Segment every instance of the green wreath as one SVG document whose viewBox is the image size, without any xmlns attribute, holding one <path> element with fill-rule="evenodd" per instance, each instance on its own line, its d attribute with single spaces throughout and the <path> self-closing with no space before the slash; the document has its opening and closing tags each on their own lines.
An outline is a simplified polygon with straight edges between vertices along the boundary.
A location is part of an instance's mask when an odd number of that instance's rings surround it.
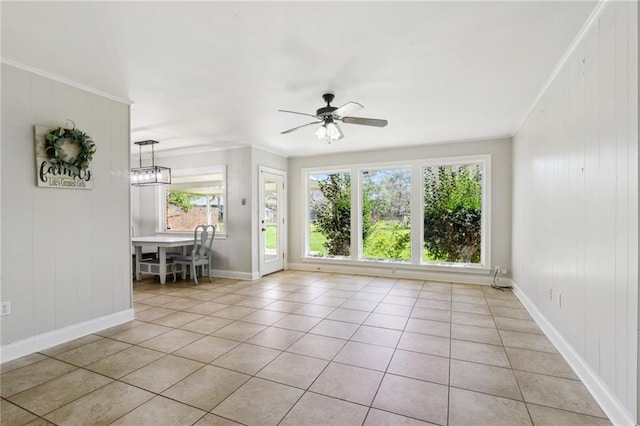
<svg viewBox="0 0 640 426">
<path fill-rule="evenodd" d="M 49 157 L 49 162 L 55 166 L 65 167 L 77 175 L 83 170 L 88 168 L 96 150 L 95 143 L 88 134 L 76 129 L 64 129 L 61 127 L 52 130 L 44 135 L 46 142 L 46 151 Z M 63 149 L 65 139 L 80 146 L 80 150 L 78 154 L 75 158 L 69 158 Z"/>
</svg>

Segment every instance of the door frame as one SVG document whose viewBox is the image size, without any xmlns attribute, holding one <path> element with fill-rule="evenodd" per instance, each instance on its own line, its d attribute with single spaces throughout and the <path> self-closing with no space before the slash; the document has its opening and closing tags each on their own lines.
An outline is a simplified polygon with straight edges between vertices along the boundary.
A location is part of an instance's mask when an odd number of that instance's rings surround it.
<svg viewBox="0 0 640 426">
<path fill-rule="evenodd" d="M 265 173 L 279 176 L 282 180 L 282 189 L 279 209 L 281 214 L 281 243 L 279 247 L 281 252 L 278 254 L 282 256 L 282 270 L 287 270 L 287 228 L 288 224 L 287 217 L 287 171 L 264 166 L 258 166 L 258 213 L 257 217 L 258 223 L 258 268 L 260 277 L 278 271 L 265 271 L 264 267 L 265 263 L 264 258 L 263 242 L 262 221 L 264 218 L 265 205 L 264 200 L 264 184 L 263 177 Z"/>
</svg>

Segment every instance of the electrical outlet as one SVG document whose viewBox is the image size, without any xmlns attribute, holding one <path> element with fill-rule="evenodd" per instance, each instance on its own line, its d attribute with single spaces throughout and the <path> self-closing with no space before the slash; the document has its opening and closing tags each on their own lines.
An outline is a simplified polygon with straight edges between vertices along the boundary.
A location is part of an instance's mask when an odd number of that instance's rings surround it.
<svg viewBox="0 0 640 426">
<path fill-rule="evenodd" d="M 558 293 L 557 298 L 557 304 L 560 309 L 562 306 L 562 294 L 560 293 Z"/>
<path fill-rule="evenodd" d="M 507 275 L 507 271 L 508 273 L 507 269 L 501 269 L 501 274 L 503 275 Z"/>
<path fill-rule="evenodd" d="M 11 302 L 9 301 L 5 301 L 7 302 L 1 302 L 0 307 L 0 316 L 10 315 L 11 313 Z"/>
</svg>

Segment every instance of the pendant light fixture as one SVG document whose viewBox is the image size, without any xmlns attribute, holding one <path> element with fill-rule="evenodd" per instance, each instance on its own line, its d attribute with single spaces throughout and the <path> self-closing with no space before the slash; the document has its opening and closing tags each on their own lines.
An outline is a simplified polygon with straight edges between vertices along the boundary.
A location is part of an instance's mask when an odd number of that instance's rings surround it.
<svg viewBox="0 0 640 426">
<path fill-rule="evenodd" d="M 146 141 L 133 142 L 139 146 L 139 168 L 131 168 L 131 185 L 136 186 L 143 186 L 163 184 L 171 184 L 171 169 L 167 167 L 157 166 L 155 164 L 155 158 L 154 145 L 160 142 L 153 140 L 144 140 Z M 142 146 L 151 145 L 151 166 L 142 167 Z"/>
</svg>

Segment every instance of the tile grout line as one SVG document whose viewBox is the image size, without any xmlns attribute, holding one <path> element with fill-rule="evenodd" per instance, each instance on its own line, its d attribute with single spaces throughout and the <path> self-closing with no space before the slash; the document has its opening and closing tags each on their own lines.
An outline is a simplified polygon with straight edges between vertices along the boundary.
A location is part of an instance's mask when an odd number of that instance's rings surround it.
<svg viewBox="0 0 640 426">
<path fill-rule="evenodd" d="M 310 390 L 314 384 L 322 374 L 326 371 L 329 366 L 341 351 L 347 344 L 353 336 L 362 326 L 366 320 L 370 315 L 370 313 L 365 319 L 362 324 L 358 326 L 358 329 L 356 329 L 349 339 L 346 339 L 342 346 L 328 362 L 322 370 L 309 385 L 295 403 L 294 403 L 280 420 L 278 423 L 279 424 L 284 420 L 291 411 L 304 396 L 307 392 L 316 393 Z M 331 398 L 335 398 L 336 397 L 320 394 Z M 310 332 L 313 328 L 304 335 L 312 334 Z M 343 303 L 345 303 L 352 298 L 352 296 Z M 365 420 L 369 412 L 367 410 L 367 415 L 365 415 Z M 339 307 L 335 307 L 333 311 Z M 346 401 L 352 403 L 352 401 Z M 301 339 L 304 337 L 302 335 Z"/>
<path fill-rule="evenodd" d="M 503 350 L 509 363 L 511 374 L 513 375 L 521 397 L 522 397 L 522 402 L 526 411 L 528 417 L 532 425 L 535 425 L 535 423 L 528 406 L 523 393 L 521 385 L 514 371 L 513 365 L 505 346 L 504 343 L 503 337 L 499 330 L 495 321 L 495 317 L 492 310 L 489 308 L 490 315 L 498 331 L 498 335 L 501 343 L 502 343 Z M 486 292 L 485 294 L 485 300 L 486 298 Z M 505 289 L 504 291 L 509 291 Z"/>
<path fill-rule="evenodd" d="M 370 403 L 362 423 L 363 426 L 370 414 L 372 409 L 377 409 L 372 407 L 373 405 L 387 373 L 389 366 L 391 363 L 395 354 L 397 347 L 399 344 L 402 337 L 402 331 L 400 337 L 394 348 L 390 358 L 386 366 L 379 384 L 378 385 L 376 390 Z M 382 301 L 397 284 L 398 280 L 396 280 L 393 286 L 386 292 L 381 300 Z M 406 328 L 406 323 L 408 323 L 408 318 L 406 322 L 404 328 Z M 378 304 L 376 307 L 380 305 Z M 364 325 L 364 323 L 360 326 Z"/>
<path fill-rule="evenodd" d="M 398 285 L 398 281 L 396 280 L 392 287 L 384 294 L 382 299 L 376 303 L 375 307 L 369 310 L 366 318 L 360 323 L 353 323 L 348 321 L 344 321 L 331 319 L 331 321 L 335 321 L 344 323 L 355 324 L 358 326 L 355 332 L 347 339 L 339 339 L 344 341 L 341 347 L 327 363 L 324 369 L 319 373 L 311 384 L 305 389 L 300 397 L 290 408 L 281 420 L 282 421 L 286 416 L 289 412 L 297 403 L 307 392 L 317 393 L 309 390 L 313 384 L 318 378 L 326 369 L 333 362 L 344 365 L 350 365 L 352 364 L 346 364 L 335 360 L 337 356 L 344 348 L 349 342 L 357 342 L 350 339 L 355 335 L 355 333 L 363 327 L 364 327 L 366 322 L 380 305 L 380 304 L 384 303 L 384 297 L 388 296 L 391 291 L 397 288 L 398 290 L 403 289 L 395 287 Z M 178 325 L 167 326 L 151 322 L 141 321 L 140 322 L 144 323 L 139 325 L 149 324 L 156 325 L 166 327 L 169 329 L 158 335 L 142 341 L 137 343 L 132 343 L 115 339 L 111 336 L 113 335 L 105 336 L 94 333 L 94 334 L 102 339 L 107 339 L 119 342 L 123 342 L 129 345 L 128 347 L 113 353 L 105 357 L 100 358 L 100 360 L 116 355 L 133 347 L 137 347 L 147 349 L 149 349 L 139 345 L 147 341 L 165 334 L 173 330 L 179 330 L 192 332 L 194 331 L 186 330 L 179 328 L 185 325 L 198 320 L 193 320 L 195 321 L 188 322 L 184 324 Z M 402 330 L 398 330 L 401 332 L 400 337 L 394 348 L 393 352 L 387 363 L 385 370 L 382 372 L 383 376 L 377 388 L 372 401 L 368 408 L 366 416 L 364 422 L 373 408 L 373 403 L 380 389 L 382 383 L 384 379 L 384 375 L 389 374 L 393 374 L 388 372 L 389 367 L 399 347 L 402 336 L 405 332 L 414 311 L 416 307 L 418 300 L 423 299 L 419 297 L 420 292 L 417 297 L 415 297 L 411 310 Z M 87 366 L 93 364 L 94 362 L 90 363 L 85 366 L 77 366 L 74 364 L 61 360 L 55 357 L 64 353 L 72 351 L 94 342 L 89 342 L 74 348 L 72 348 L 64 352 L 52 356 L 45 354 L 41 354 L 46 358 L 35 362 L 43 361 L 47 359 L 55 359 L 56 361 L 63 362 L 72 366 L 86 370 L 92 373 L 98 374 L 103 376 L 109 378 L 111 381 L 103 386 L 87 394 L 81 396 L 73 401 L 68 403 L 64 405 L 70 404 L 87 395 L 89 395 L 94 392 L 115 381 L 131 386 L 138 387 L 125 382 L 123 382 L 119 379 L 114 379 L 108 376 L 103 375 L 87 368 Z M 503 331 L 519 333 L 531 335 L 540 335 L 536 333 L 530 333 L 526 331 L 510 330 L 499 328 L 495 322 L 495 318 L 497 317 L 494 313 L 492 309 L 492 305 L 489 304 L 489 298 L 487 298 L 487 293 L 483 291 L 483 296 L 490 313 L 488 314 L 492 319 L 495 325 L 495 329 L 497 330 L 501 345 L 495 345 L 502 347 L 506 354 L 506 347 L 508 346 L 504 346 L 504 342 L 500 331 Z M 158 359 L 163 359 L 170 355 L 183 358 L 188 360 L 200 362 L 202 361 L 193 360 L 190 358 L 178 355 L 174 355 L 175 352 L 208 336 L 216 337 L 221 338 L 217 336 L 213 336 L 213 333 L 225 327 L 222 327 L 210 333 L 204 334 L 200 332 L 194 332 L 201 335 L 195 342 L 188 343 L 173 351 L 168 353 L 161 351 L 155 351 L 163 354 L 163 356 Z M 277 357 L 273 359 L 266 364 L 249 378 L 248 380 L 255 377 L 261 371 L 269 365 L 283 353 L 287 352 L 288 348 L 304 337 L 310 335 L 317 335 L 311 332 L 312 328 L 302 334 L 297 340 L 293 342 L 283 350 L 277 349 L 280 353 Z M 459 387 L 455 386 L 451 386 L 450 378 L 451 372 L 451 368 L 452 352 L 451 354 L 453 335 L 453 327 L 454 323 L 451 317 L 450 319 L 449 324 L 449 369 L 448 388 L 451 389 L 452 387 L 457 388 Z M 524 371 L 524 372 L 536 375 L 536 374 L 545 376 L 552 377 L 580 382 L 579 380 L 571 379 L 564 377 L 551 375 L 543 373 L 530 372 L 527 370 L 514 369 L 510 358 L 507 353 L 507 358 L 510 367 L 508 369 L 513 372 L 518 371 Z M 197 370 L 190 374 L 186 376 L 177 382 L 168 387 L 167 389 L 184 380 L 199 371 L 203 368 L 208 365 L 212 365 L 211 362 L 233 350 L 235 348 L 231 348 L 223 354 L 222 354 L 209 363 L 202 363 L 205 364 Z M 596 418 L 600 418 L 587 414 L 545 405 L 539 404 L 531 404 L 536 405 L 575 414 L 579 414 Z M 344 281 L 339 282 L 330 287 L 316 287 L 324 289 L 323 293 L 319 293 L 316 297 L 317 298 L 331 289 L 334 289 L 339 286 L 344 286 L 346 285 Z M 515 349 L 534 352 L 538 353 L 551 354 L 556 355 L 555 353 L 547 352 L 529 348 L 522 348 L 512 347 Z M 351 300 L 356 294 L 361 292 L 365 294 L 364 290 L 367 286 L 366 284 L 361 286 L 357 290 L 352 292 L 353 294 L 346 300 Z M 327 317 L 333 312 L 338 309 L 342 307 L 342 304 L 338 306 L 332 306 L 333 310 L 328 314 L 320 318 L 320 322 L 319 323 L 325 320 L 329 320 Z M 292 294 L 308 294 L 298 290 L 288 291 L 289 287 L 284 293 L 289 293 L 283 297 L 287 297 Z M 238 345 L 245 344 L 256 344 L 247 342 L 254 337 L 262 332 L 257 333 L 251 337 L 240 342 L 234 340 Z M 285 330 L 290 330 L 285 328 L 275 326 L 275 323 L 270 325 L 262 324 L 258 324 L 266 327 L 264 330 L 266 330 L 272 327 Z M 233 293 L 235 289 L 239 288 L 239 286 L 235 286 L 234 289 L 229 288 L 230 292 L 224 293 L 218 297 L 223 297 L 226 295 L 234 294 L 241 295 L 237 293 Z M 529 404 L 524 399 L 518 402 L 524 403 L 528 413 L 530 420 L 532 420 L 531 414 L 529 410 Z M 172 315 L 173 313 L 184 312 L 190 312 L 183 309 L 169 309 L 175 311 L 164 316 Z M 237 319 L 233 319 L 225 318 L 228 320 L 233 321 L 232 324 L 239 321 L 243 319 L 247 316 L 252 314 L 252 313 L 248 314 L 243 317 Z M 263 311 L 274 312 L 278 312 L 261 308 L 250 308 L 255 309 L 254 312 Z M 450 318 L 453 312 L 453 297 L 451 297 L 450 304 Z M 208 317 L 217 318 L 224 318 L 222 317 L 217 317 L 213 315 L 209 314 L 201 314 L 197 313 L 204 316 L 200 318 Z M 301 290 L 305 288 L 309 288 L 307 283 L 297 286 L 299 290 Z M 293 302 L 296 303 L 300 303 L 304 306 L 309 304 L 316 305 L 312 303 L 313 299 L 308 302 Z M 356 365 L 352 365 L 354 367 L 372 370 L 374 371 L 378 371 L 380 370 L 370 369 L 366 367 L 361 367 Z M 484 393 L 486 392 L 471 391 L 476 392 L 488 395 L 496 396 L 500 398 L 505 398 L 500 396 Z M 521 396 L 523 396 L 519 381 L 516 380 Z M 485 365 L 489 365 L 480 362 L 468 361 L 464 362 L 470 362 L 476 364 Z M 274 383 L 278 383 L 287 386 L 292 386 L 288 385 L 267 379 L 263 379 Z M 271 286 L 268 288 L 276 288 L 278 284 L 274 283 L 273 285 L 269 284 Z M 190 406 L 192 406 L 182 401 L 174 400 L 174 401 Z M 450 407 L 448 401 L 448 412 L 447 419 L 450 415 Z M 247 296 L 247 298 L 255 297 L 259 297 L 260 293 L 256 293 L 256 296 Z M 156 396 L 163 396 L 159 393 L 149 392 Z M 13 371 L 26 367 L 31 364 L 14 369 Z M 358 342 L 359 343 L 368 344 L 379 346 L 371 343 Z M 258 346 L 267 348 L 274 349 L 267 346 L 257 345 Z M 424 289 L 425 281 L 423 281 L 421 289 Z M 453 293 L 454 288 L 453 286 L 450 288 L 450 292 Z M 429 380 L 415 379 L 426 382 L 430 382 Z M 159 294 L 153 293 L 161 297 L 165 292 Z M 295 313 L 285 312 L 287 316 Z M 178 287 L 175 287 L 173 292 L 178 291 Z M 343 400 L 342 399 L 330 396 L 330 398 L 334 398 L 339 400 Z M 243 306 L 234 304 L 227 307 L 236 306 Z M 35 386 L 37 386 L 49 382 L 46 381 Z M 151 305 L 146 306 L 162 307 L 162 305 L 157 306 Z M 378 328 L 385 328 L 387 327 L 371 326 Z M 235 285 L 234 281 L 228 285 Z M 216 298 L 207 300 L 212 302 Z M 54 411 L 63 407 L 59 407 L 51 411 Z M 163 303 L 165 304 L 172 303 L 171 301 Z M 137 387 L 148 392 L 149 390 Z M 282 299 L 277 299 L 274 301 L 282 301 Z M 513 318 L 517 320 L 523 320 L 520 318 Z M 163 317 L 159 317 L 153 320 L 154 321 Z M 145 366 L 143 366 L 133 371 L 136 371 Z M 470 389 L 461 388 L 459 389 L 463 389 L 472 391 Z M 294 284 L 288 284 L 282 284 L 292 286 Z M 343 291 L 350 291 L 348 290 L 337 289 Z M 373 294 L 380 294 L 375 292 L 370 293 Z M 426 333 L 418 333 L 420 334 L 424 334 L 431 335 Z M 208 301 L 202 301 L 202 303 L 206 303 Z M 402 317 L 403 315 L 394 315 L 397 316 Z M 212 291 L 210 290 L 200 290 L 203 291 Z M 220 368 L 227 369 L 224 367 L 217 367 Z M 207 415 L 205 413 L 201 418 Z M 141 290 L 142 293 L 147 291 Z M 172 297 L 180 297 L 178 296 L 169 296 Z M 191 299 L 196 300 L 200 301 L 200 299 Z M 499 317 L 502 318 L 510 318 L 508 317 Z M 371 279 L 367 282 L 371 283 Z M 38 416 L 39 418 L 43 418 L 42 416 Z M 510 309 L 517 309 L 515 308 L 507 308 Z M 388 315 L 393 315 L 395 314 L 385 314 Z M 319 318 L 317 317 L 309 317 L 312 318 Z M 506 399 L 514 400 L 510 398 L 507 398 Z M 314 358 L 313 355 L 309 357 Z M 355 403 L 355 404 L 362 405 L 362 404 Z M 417 353 L 423 353 L 421 352 L 414 352 Z M 138 407 L 131 409 L 134 410 Z M 349 309 L 347 308 L 341 308 L 343 309 Z M 300 315 L 299 313 L 294 315 Z M 331 337 L 330 335 L 325 337 Z M 408 377 L 404 376 L 400 375 L 402 377 Z M 56 380 L 54 378 L 50 380 Z M 450 391 L 448 397 L 450 397 Z M 213 409 L 207 412 L 211 412 Z M 468 303 L 466 302 L 460 302 L 463 303 Z M 304 356 L 309 356 L 307 355 L 301 355 Z M 236 371 L 234 370 L 228 370 L 231 371 Z M 131 374 L 132 372 L 126 373 Z M 232 392 L 229 396 L 234 393 Z M 170 291 L 172 289 L 167 289 Z M 241 303 L 242 301 L 236 303 Z M 347 302 L 345 301 L 343 304 Z M 132 329 L 136 327 L 132 327 Z M 7 399 L 3 397 L 3 399 Z M 352 403 L 354 402 L 348 401 Z"/>
<path fill-rule="evenodd" d="M 449 354 L 448 367 L 449 365 L 447 381 L 448 385 L 447 394 L 447 425 L 449 425 L 451 421 L 451 369 L 452 361 L 453 330 L 453 287 L 451 287 L 450 300 L 450 319 L 449 328 L 450 332 L 449 347 Z"/>
</svg>

